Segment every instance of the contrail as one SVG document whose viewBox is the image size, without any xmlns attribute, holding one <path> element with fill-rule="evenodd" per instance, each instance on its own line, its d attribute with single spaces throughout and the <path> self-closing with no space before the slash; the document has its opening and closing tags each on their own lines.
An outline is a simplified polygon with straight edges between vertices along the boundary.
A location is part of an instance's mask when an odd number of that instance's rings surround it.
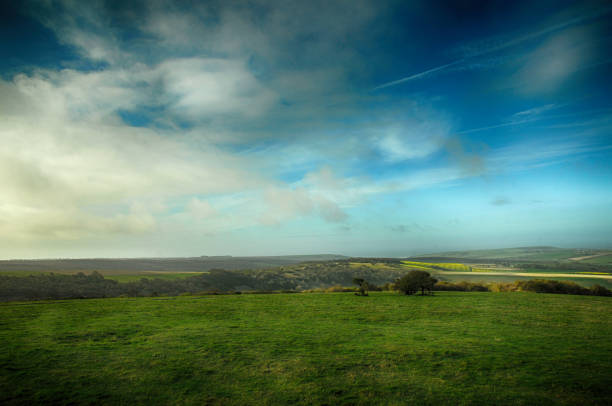
<svg viewBox="0 0 612 406">
<path fill-rule="evenodd" d="M 612 11 L 612 7 L 608 7 L 598 12 L 583 16 L 574 18 L 558 24 L 509 40 L 501 44 L 487 48 L 469 55 L 464 58 L 406 77 L 377 86 L 371 90 L 374 91 L 393 86 L 406 82 L 422 78 L 443 70 L 452 66 L 460 64 L 468 59 L 481 56 L 509 48 L 519 44 L 568 27 L 574 25 L 593 19 L 600 17 Z"/>
<path fill-rule="evenodd" d="M 449 67 L 461 63 L 466 59 L 461 59 L 456 61 L 440 66 L 418 73 L 411 76 L 405 77 L 401 79 L 386 83 L 373 88 L 373 90 L 377 90 L 388 87 L 393 86 L 398 84 L 427 76 L 438 71 L 443 70 Z"/>
</svg>

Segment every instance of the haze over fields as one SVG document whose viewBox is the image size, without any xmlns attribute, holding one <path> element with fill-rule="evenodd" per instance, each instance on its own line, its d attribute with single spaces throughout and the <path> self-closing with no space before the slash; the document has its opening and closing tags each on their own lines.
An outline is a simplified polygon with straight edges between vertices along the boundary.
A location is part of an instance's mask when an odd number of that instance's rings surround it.
<svg viewBox="0 0 612 406">
<path fill-rule="evenodd" d="M 510 247 L 547 246 L 608 249 L 612 247 L 612 112 L 610 3 L 604 1 L 428 2 L 382 1 L 228 1 L 24 1 L 0 5 L 0 258 L 192 257 L 222 255 L 240 256 L 332 253 L 352 256 L 403 257 L 431 252 Z"/>
</svg>

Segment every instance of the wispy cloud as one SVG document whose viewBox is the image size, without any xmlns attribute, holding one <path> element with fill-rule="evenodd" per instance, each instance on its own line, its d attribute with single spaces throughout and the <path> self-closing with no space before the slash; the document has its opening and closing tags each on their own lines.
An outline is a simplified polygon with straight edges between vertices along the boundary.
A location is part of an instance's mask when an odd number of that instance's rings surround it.
<svg viewBox="0 0 612 406">
<path fill-rule="evenodd" d="M 487 161 L 489 166 L 492 170 L 497 172 L 520 171 L 532 168 L 548 166 L 576 160 L 578 158 L 584 158 L 599 153 L 612 150 L 612 146 L 607 143 L 597 143 L 597 140 L 588 140 L 577 138 L 567 138 L 564 140 L 544 139 L 514 144 L 514 145 L 497 149 L 488 157 Z"/>
<path fill-rule="evenodd" d="M 573 18 L 560 23 L 551 25 L 545 28 L 522 35 L 517 35 L 513 37 L 503 37 L 489 38 L 481 41 L 463 45 L 460 49 L 463 54 L 462 58 L 392 81 L 376 86 L 371 90 L 375 91 L 412 81 L 434 76 L 442 73 L 455 70 L 478 69 L 488 66 L 488 63 L 473 63 L 474 59 L 490 56 L 490 55 L 516 47 L 555 32 L 599 18 L 606 15 L 612 11 L 612 7 L 608 7 Z"/>
<path fill-rule="evenodd" d="M 595 11 L 584 11 L 579 6 L 576 10 L 569 9 L 565 12 L 577 13 L 582 15 L 567 19 L 559 23 L 552 24 L 539 30 L 530 32 L 522 35 L 492 37 L 462 45 L 458 49 L 464 58 L 471 58 L 486 55 L 511 48 L 524 43 L 570 27 L 582 24 L 589 21 L 603 17 L 612 11 L 612 7 L 601 8 Z"/>
<path fill-rule="evenodd" d="M 25 252 L 47 247 L 56 255 L 71 253 L 72 247 L 109 247 L 104 253 L 147 253 L 164 251 L 170 242 L 169 254 L 197 254 L 204 248 L 219 253 L 259 252 L 266 243 L 280 251 L 286 235 L 341 236 L 369 241 L 377 233 L 404 232 L 397 240 L 410 238 L 409 231 L 427 231 L 437 220 L 410 218 L 429 212 L 463 220 L 470 181 L 590 157 L 608 158 L 610 118 L 605 86 L 576 84 L 565 94 L 528 93 L 518 88 L 532 79 L 552 71 L 551 88 L 562 87 L 574 73 L 600 62 L 581 45 L 594 38 L 604 45 L 602 22 L 589 23 L 610 10 L 583 13 L 543 16 L 543 27 L 528 29 L 524 12 L 513 22 L 526 28 L 519 34 L 469 42 L 440 66 L 420 50 L 441 49 L 441 39 L 423 38 L 419 24 L 409 25 L 392 7 L 368 0 L 312 1 L 253 0 L 243 4 L 218 0 L 188 3 L 171 0 L 146 2 L 25 0 L 21 10 L 46 26 L 43 42 L 63 49 L 52 63 L 1 72 L 0 89 L 0 257 L 16 246 Z M 435 86 L 436 95 L 380 91 L 394 86 L 457 71 L 490 70 L 497 66 L 504 74 L 473 75 L 465 85 Z M 422 57 L 422 66 L 435 66 L 365 91 L 361 85 L 395 66 L 405 66 L 414 57 Z M 492 86 L 508 92 L 498 98 L 488 93 Z M 466 27 L 449 20 L 449 31 Z M 36 47 L 26 53 L 38 64 Z M 27 48 L 29 39 L 24 37 L 18 45 Z M 457 37 L 470 39 L 473 29 Z M 500 131 L 514 125 L 522 131 Z M 456 136 L 457 122 L 466 126 Z M 580 56 L 580 63 L 574 64 L 571 55 Z M 571 31 L 589 25 L 587 31 Z"/>
<path fill-rule="evenodd" d="M 403 83 L 415 80 L 420 79 L 434 75 L 449 68 L 462 64 L 467 59 L 461 59 L 455 61 L 420 72 L 397 80 L 385 83 L 381 85 L 377 86 L 372 89 L 374 91 L 397 85 Z"/>
<path fill-rule="evenodd" d="M 531 117 L 542 114 L 542 113 L 562 107 L 558 104 L 547 104 L 545 105 L 539 106 L 524 110 L 518 112 L 513 114 L 513 117 L 520 119 L 527 117 Z"/>
<path fill-rule="evenodd" d="M 464 135 L 495 129 L 507 127 L 511 127 L 543 121 L 553 121 L 556 123 L 547 125 L 547 128 L 567 128 L 577 126 L 589 126 L 594 130 L 603 128 L 609 124 L 611 108 L 564 112 L 556 114 L 547 114 L 550 112 L 566 107 L 573 103 L 561 103 L 557 104 L 549 104 L 528 109 L 517 112 L 506 118 L 503 122 L 486 126 L 466 129 L 457 132 L 457 134 Z M 568 123 L 561 123 L 565 120 L 580 117 L 590 117 L 594 116 L 598 117 L 588 120 L 576 121 Z"/>
</svg>

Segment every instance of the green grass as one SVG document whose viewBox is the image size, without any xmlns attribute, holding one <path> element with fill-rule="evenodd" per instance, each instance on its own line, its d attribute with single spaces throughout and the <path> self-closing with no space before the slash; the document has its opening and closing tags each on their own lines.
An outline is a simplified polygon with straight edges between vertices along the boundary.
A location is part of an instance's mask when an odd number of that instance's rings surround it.
<svg viewBox="0 0 612 406">
<path fill-rule="evenodd" d="M 442 269 L 449 271 L 470 272 L 472 271 L 472 267 L 461 263 L 429 263 L 425 262 L 405 261 L 401 261 L 403 267 L 429 270 Z"/>
<path fill-rule="evenodd" d="M 237 295 L 196 297 L 80 300 L 1 304 L 0 309 L 0 403 L 5 404 L 310 404 L 610 404 L 612 400 L 612 298 L 524 293 L 466 293 L 444 292 L 431 297 L 405 296 L 389 293 L 374 293 L 365 298 L 349 294 Z"/>
</svg>

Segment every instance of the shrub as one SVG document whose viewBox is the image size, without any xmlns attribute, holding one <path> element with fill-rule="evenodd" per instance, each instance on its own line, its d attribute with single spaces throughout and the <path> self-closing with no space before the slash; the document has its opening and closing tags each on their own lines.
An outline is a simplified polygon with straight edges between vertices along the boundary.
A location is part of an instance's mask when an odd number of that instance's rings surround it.
<svg viewBox="0 0 612 406">
<path fill-rule="evenodd" d="M 469 291 L 484 292 L 489 291 L 488 286 L 479 283 L 475 283 L 463 281 L 455 283 L 447 282 L 443 281 L 435 284 L 433 288 L 434 290 L 443 291 Z"/>
<path fill-rule="evenodd" d="M 357 277 L 353 278 L 353 284 L 357 286 L 359 291 L 355 293 L 357 294 L 355 295 L 362 296 L 368 296 L 368 283 L 365 279 Z"/>
<path fill-rule="evenodd" d="M 424 271 L 412 270 L 396 281 L 395 285 L 396 289 L 408 295 L 414 294 L 420 290 L 423 296 L 426 290 L 431 292 L 437 281 L 436 279 L 431 277 L 429 273 Z"/>
<path fill-rule="evenodd" d="M 433 289 L 437 291 L 464 291 L 464 289 L 456 284 L 444 281 L 440 281 L 435 284 Z"/>
<path fill-rule="evenodd" d="M 386 283 L 380 287 L 381 291 L 391 291 L 395 290 L 395 288 L 394 283 L 387 282 L 389 283 Z"/>
<path fill-rule="evenodd" d="M 325 292 L 331 293 L 336 292 L 352 292 L 356 290 L 353 288 L 346 288 L 340 285 L 334 285 L 325 289 Z"/>
<path fill-rule="evenodd" d="M 493 283 L 489 285 L 489 290 L 492 292 L 513 292 L 517 290 L 517 287 L 515 283 Z"/>
<path fill-rule="evenodd" d="M 536 280 L 520 281 L 514 282 L 519 290 L 526 291 L 530 291 L 538 293 L 548 293 L 567 294 L 586 295 L 591 294 L 590 290 L 572 282 L 550 280 L 534 279 Z"/>
<path fill-rule="evenodd" d="M 600 285 L 596 284 L 591 287 L 591 294 L 597 296 L 612 296 L 612 291 Z"/>
</svg>

